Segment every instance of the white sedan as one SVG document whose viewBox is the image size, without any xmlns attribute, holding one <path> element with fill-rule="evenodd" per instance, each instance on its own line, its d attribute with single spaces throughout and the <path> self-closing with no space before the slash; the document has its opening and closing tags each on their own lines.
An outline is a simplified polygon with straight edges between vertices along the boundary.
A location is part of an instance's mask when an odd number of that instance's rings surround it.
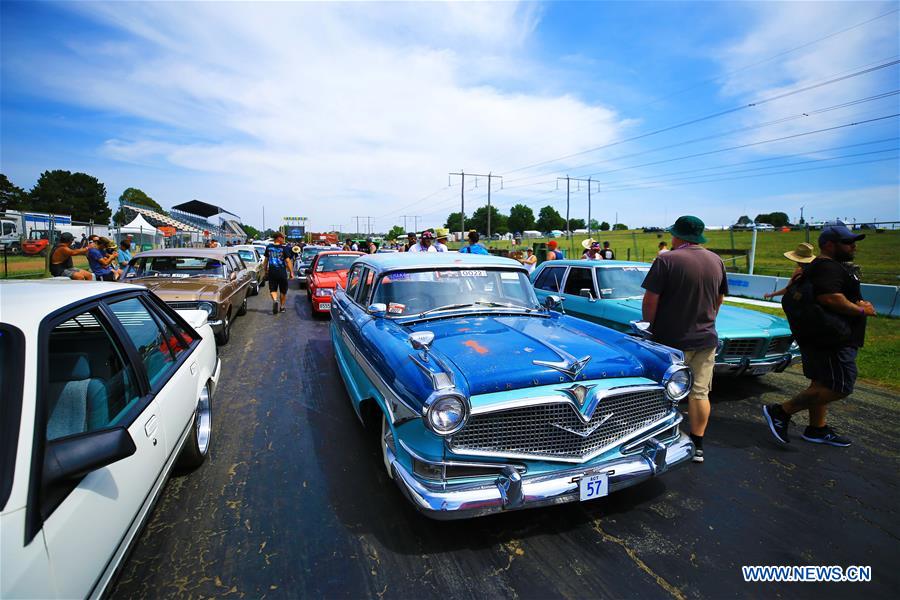
<svg viewBox="0 0 900 600">
<path fill-rule="evenodd" d="M 174 465 L 195 468 L 207 458 L 211 439 L 211 401 L 220 372 L 214 337 L 203 311 L 174 312 L 144 287 L 112 283 L 47 280 L 0 282 L 0 397 L 3 403 L 0 434 L 0 597 L 79 598 L 101 596 L 140 530 Z"/>
</svg>

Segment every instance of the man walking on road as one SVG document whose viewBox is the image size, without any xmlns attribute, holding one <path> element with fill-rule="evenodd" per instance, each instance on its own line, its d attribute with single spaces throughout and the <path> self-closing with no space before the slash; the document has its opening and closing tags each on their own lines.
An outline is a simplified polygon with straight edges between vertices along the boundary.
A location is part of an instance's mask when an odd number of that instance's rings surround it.
<svg viewBox="0 0 900 600">
<path fill-rule="evenodd" d="M 704 462 L 703 440 L 710 413 L 709 393 L 711 388 L 718 339 L 715 322 L 719 309 L 728 290 L 725 268 L 719 256 L 699 245 L 706 242 L 703 221 L 693 216 L 681 216 L 670 229 L 672 251 L 658 256 L 652 265 L 642 285 L 645 291 L 642 308 L 643 320 L 649 322 L 654 341 L 683 351 L 686 363 L 692 368 L 693 382 L 688 401 L 690 436 L 696 448 L 694 462 Z"/>
<path fill-rule="evenodd" d="M 279 232 L 274 235 L 273 242 L 266 247 L 265 256 L 265 271 L 273 303 L 272 308 L 272 314 L 285 311 L 288 286 L 288 280 L 293 277 L 292 251 L 284 244 L 285 238 L 283 233 Z"/>
<path fill-rule="evenodd" d="M 800 331 L 792 321 L 792 331 L 800 347 L 804 374 L 810 381 L 809 387 L 781 405 L 774 404 L 763 406 L 763 414 L 771 432 L 778 442 L 785 444 L 790 442 L 788 431 L 792 414 L 805 410 L 809 411 L 809 425 L 801 436 L 808 442 L 844 447 L 851 445 L 851 441 L 835 432 L 827 423 L 827 405 L 852 393 L 857 375 L 856 356 L 864 341 L 867 316 L 874 316 L 876 312 L 872 304 L 862 299 L 859 278 L 846 264 L 853 260 L 857 242 L 864 239 L 866 235 L 855 235 L 841 221 L 826 224 L 818 240 L 820 253 L 786 291 L 785 308 L 789 306 L 789 294 L 801 294 L 800 288 L 805 282 L 812 287 L 809 301 L 817 303 L 826 314 L 821 326 L 809 331 Z M 824 319 L 839 319 L 847 338 L 842 340 L 839 332 L 822 339 L 822 331 L 830 323 Z M 834 342 L 829 345 L 823 341 Z"/>
</svg>

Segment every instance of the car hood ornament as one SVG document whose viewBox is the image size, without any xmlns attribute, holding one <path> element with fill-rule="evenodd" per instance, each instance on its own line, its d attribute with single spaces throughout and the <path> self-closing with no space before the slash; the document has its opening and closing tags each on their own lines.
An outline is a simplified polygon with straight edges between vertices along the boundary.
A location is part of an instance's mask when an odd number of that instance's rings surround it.
<svg viewBox="0 0 900 600">
<path fill-rule="evenodd" d="M 590 354 L 579 359 L 572 357 L 568 357 L 561 361 L 554 361 L 532 360 L 533 364 L 539 366 L 544 366 L 558 371 L 566 375 L 574 381 L 591 359 Z"/>
</svg>

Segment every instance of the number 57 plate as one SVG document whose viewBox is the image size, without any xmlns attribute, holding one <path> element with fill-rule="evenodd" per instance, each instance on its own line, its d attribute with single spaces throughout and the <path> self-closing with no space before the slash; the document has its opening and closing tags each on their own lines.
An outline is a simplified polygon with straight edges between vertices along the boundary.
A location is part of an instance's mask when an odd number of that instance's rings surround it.
<svg viewBox="0 0 900 600">
<path fill-rule="evenodd" d="M 608 485 L 608 475 L 605 473 L 586 476 L 579 480 L 580 500 L 583 501 L 590 500 L 601 497 L 607 496 L 609 492 Z"/>
</svg>

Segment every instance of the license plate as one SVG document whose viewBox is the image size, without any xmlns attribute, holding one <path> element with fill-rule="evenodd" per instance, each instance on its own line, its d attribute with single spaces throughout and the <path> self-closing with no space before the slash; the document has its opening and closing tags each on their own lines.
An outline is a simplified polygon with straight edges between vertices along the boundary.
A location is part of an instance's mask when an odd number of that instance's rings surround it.
<svg viewBox="0 0 900 600">
<path fill-rule="evenodd" d="M 586 476 L 579 481 L 580 499 L 582 501 L 590 500 L 601 497 L 607 496 L 609 492 L 608 485 L 608 475 L 604 473 Z"/>
<path fill-rule="evenodd" d="M 767 365 L 763 366 L 752 367 L 751 372 L 754 375 L 760 375 L 768 373 L 774 369 L 774 366 Z"/>
<path fill-rule="evenodd" d="M 331 304 L 329 303 L 320 303 L 319 306 L 320 310 L 330 310 L 331 306 Z"/>
</svg>

